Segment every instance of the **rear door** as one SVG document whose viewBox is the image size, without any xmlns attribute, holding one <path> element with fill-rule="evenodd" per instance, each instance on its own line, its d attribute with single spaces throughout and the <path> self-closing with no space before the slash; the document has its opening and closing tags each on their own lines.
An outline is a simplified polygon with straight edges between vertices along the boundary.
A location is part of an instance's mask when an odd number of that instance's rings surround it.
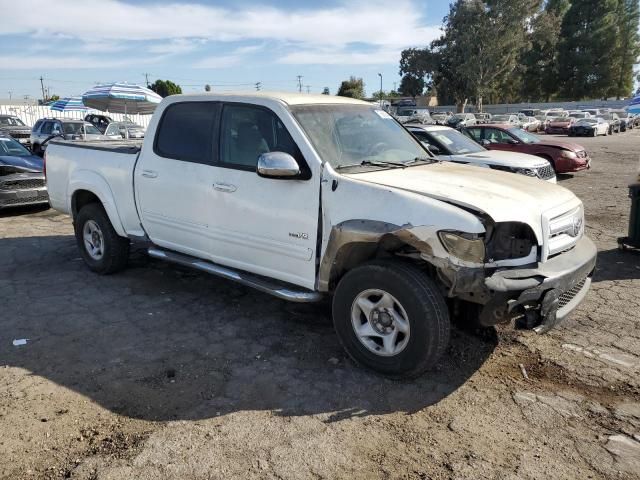
<svg viewBox="0 0 640 480">
<path fill-rule="evenodd" d="M 154 243 L 163 247 L 203 258 L 210 258 L 211 247 L 210 230 L 210 211 L 216 207 L 213 203 L 213 154 L 217 146 L 214 135 L 219 107 L 217 102 L 181 102 L 169 105 L 164 111 L 157 128 L 152 150 L 144 148 L 135 170 L 135 183 L 139 214 L 146 232 Z"/>
<path fill-rule="evenodd" d="M 312 289 L 315 284 L 316 269 L 315 256 L 318 228 L 320 175 L 313 175 L 290 131 L 297 126 L 285 115 L 283 120 L 271 110 L 263 106 L 237 103 L 225 103 L 222 109 L 220 124 L 219 161 L 214 169 L 213 186 L 214 191 L 210 219 L 213 257 L 216 262 L 281 280 Z M 263 153 L 276 151 L 288 153 L 296 159 L 305 175 L 305 179 L 276 179 L 260 177 L 256 172 L 258 157 Z M 299 132 L 294 133 L 300 139 Z"/>
</svg>

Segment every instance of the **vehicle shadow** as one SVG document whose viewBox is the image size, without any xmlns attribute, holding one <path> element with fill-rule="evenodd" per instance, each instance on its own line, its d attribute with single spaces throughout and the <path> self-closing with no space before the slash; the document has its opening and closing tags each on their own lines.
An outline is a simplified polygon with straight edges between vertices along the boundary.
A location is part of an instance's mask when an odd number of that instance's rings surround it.
<svg viewBox="0 0 640 480">
<path fill-rule="evenodd" d="M 51 207 L 47 204 L 39 204 L 41 205 L 36 205 L 16 207 L 8 207 L 0 209 L 0 218 L 4 218 L 36 213 L 48 210 Z"/>
<path fill-rule="evenodd" d="M 597 266 L 593 280 L 594 282 L 603 281 L 625 280 L 640 279 L 640 250 L 628 249 L 622 252 L 618 248 L 614 249 L 598 252 Z"/>
<path fill-rule="evenodd" d="M 497 344 L 495 328 L 476 334 L 453 329 L 450 349 L 430 372 L 412 381 L 393 381 L 368 372 L 346 357 L 332 329 L 328 304 L 308 305 L 290 304 L 227 281 L 153 260 L 140 251 L 133 251 L 129 268 L 118 275 L 99 276 L 90 272 L 81 261 L 72 236 L 41 237 L 0 239 L 0 297 L 3 303 L 0 319 L 0 365 L 19 367 L 86 396 L 103 407 L 126 416 L 150 420 L 201 419 L 243 410 L 270 410 L 285 416 L 324 414 L 327 422 L 353 417 L 392 412 L 413 412 L 436 403 L 451 394 L 482 366 Z M 12 346 L 12 339 L 28 339 L 26 346 Z"/>
</svg>

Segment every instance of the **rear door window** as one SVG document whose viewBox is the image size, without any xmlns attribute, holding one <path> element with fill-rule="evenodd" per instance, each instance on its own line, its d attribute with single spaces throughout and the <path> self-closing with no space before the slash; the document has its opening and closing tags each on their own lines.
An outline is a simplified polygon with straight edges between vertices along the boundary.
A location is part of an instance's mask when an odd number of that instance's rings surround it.
<svg viewBox="0 0 640 480">
<path fill-rule="evenodd" d="M 45 124 L 42 126 L 41 133 L 44 134 L 51 134 L 53 127 L 54 122 L 48 121 L 43 123 Z"/>
<path fill-rule="evenodd" d="M 162 157 L 194 163 L 213 164 L 215 147 L 214 136 L 215 124 L 219 109 L 219 102 L 184 102 L 171 105 L 164 112 L 157 130 L 154 147 L 155 153 Z"/>
</svg>

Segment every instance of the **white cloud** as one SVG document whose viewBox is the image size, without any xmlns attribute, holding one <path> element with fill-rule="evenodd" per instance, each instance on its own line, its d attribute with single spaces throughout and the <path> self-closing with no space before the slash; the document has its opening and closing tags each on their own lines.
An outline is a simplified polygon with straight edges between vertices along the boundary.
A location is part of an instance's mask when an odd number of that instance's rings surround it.
<svg viewBox="0 0 640 480">
<path fill-rule="evenodd" d="M 176 38 L 168 42 L 154 44 L 148 47 L 147 51 L 154 54 L 173 55 L 190 52 L 196 50 L 204 42 L 201 40 L 196 40 L 180 38 Z"/>
<path fill-rule="evenodd" d="M 234 54 L 230 55 L 226 55 L 212 56 L 204 58 L 196 62 L 193 66 L 194 68 L 198 68 L 219 69 L 231 67 L 239 65 L 243 59 L 243 55 L 237 55 Z"/>
<path fill-rule="evenodd" d="M 133 58 L 105 59 L 99 57 L 81 56 L 77 57 L 69 56 L 64 56 L 60 57 L 49 55 L 0 55 L 0 64 L 4 65 L 8 70 L 25 70 L 32 69 L 36 66 L 42 69 L 77 69 L 118 68 L 144 64 L 151 64 L 158 61 L 159 57 Z"/>
<path fill-rule="evenodd" d="M 182 3 L 132 5 L 119 0 L 57 0 L 53 2 L 46 0 L 0 0 L 0 9 L 10 21 L 4 22 L 1 34 L 25 34 L 87 40 L 164 40 L 198 38 L 216 41 L 269 40 L 298 43 L 307 46 L 331 46 L 340 47 L 355 42 L 398 48 L 414 45 L 425 45 L 438 35 L 438 28 L 422 26 L 417 2 L 410 0 L 397 0 L 390 11 L 389 3 L 382 0 L 359 0 L 328 8 L 280 9 L 272 7 L 253 5 L 240 10 L 190 3 Z M 25 15 L 24 12 L 38 12 L 38 15 Z"/>
<path fill-rule="evenodd" d="M 341 65 L 381 65 L 398 62 L 399 57 L 399 52 L 396 50 L 376 50 L 368 52 L 351 52 L 340 50 L 330 52 L 323 49 L 321 50 L 308 50 L 289 53 L 278 59 L 278 63 L 300 65 L 306 64 Z"/>
</svg>

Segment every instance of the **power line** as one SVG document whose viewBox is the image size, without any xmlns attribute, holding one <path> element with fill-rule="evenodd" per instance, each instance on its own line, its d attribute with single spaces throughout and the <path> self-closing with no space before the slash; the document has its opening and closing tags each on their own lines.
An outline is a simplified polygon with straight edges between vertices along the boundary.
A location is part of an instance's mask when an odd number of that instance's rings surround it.
<svg viewBox="0 0 640 480">
<path fill-rule="evenodd" d="M 301 92 L 302 92 L 302 80 L 303 76 L 299 75 L 297 75 L 298 85 L 298 91 Z"/>
</svg>

